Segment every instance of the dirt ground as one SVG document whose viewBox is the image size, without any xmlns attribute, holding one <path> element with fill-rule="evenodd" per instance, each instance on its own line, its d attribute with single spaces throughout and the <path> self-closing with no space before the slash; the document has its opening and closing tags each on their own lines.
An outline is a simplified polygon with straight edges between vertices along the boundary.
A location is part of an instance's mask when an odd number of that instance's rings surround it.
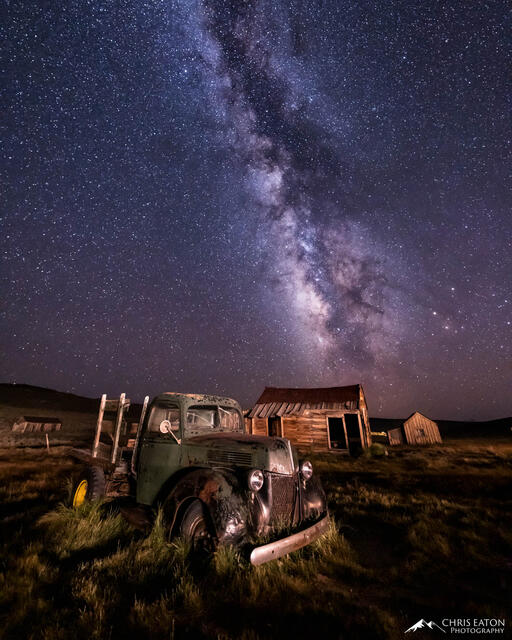
<svg viewBox="0 0 512 640">
<path fill-rule="evenodd" d="M 42 449 L 4 449 L 0 451 L 0 636 L 8 638 L 198 638 L 403 638 L 405 630 L 422 618 L 438 622 L 444 618 L 506 618 L 505 637 L 511 636 L 510 597 L 512 590 L 512 441 L 470 441 L 453 441 L 437 447 L 393 449 L 385 457 L 364 456 L 354 459 L 326 455 L 313 457 L 315 472 L 321 476 L 328 495 L 333 524 L 327 535 L 312 545 L 285 558 L 259 567 L 252 567 L 232 549 L 222 549 L 208 559 L 196 559 L 182 541 L 169 543 L 159 519 L 149 536 L 132 530 L 112 504 L 87 506 L 74 511 L 65 506 L 74 465 L 64 447 L 54 448 L 49 455 Z M 414 638 L 442 636 L 441 631 L 414 631 Z"/>
</svg>

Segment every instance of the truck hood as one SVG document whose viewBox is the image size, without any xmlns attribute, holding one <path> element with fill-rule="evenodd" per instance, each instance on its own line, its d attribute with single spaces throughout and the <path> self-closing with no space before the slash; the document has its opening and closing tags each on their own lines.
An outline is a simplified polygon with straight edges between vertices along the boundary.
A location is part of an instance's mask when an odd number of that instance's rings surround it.
<svg viewBox="0 0 512 640">
<path fill-rule="evenodd" d="M 237 466 L 257 468 L 271 472 L 289 475 L 293 473 L 295 464 L 292 448 L 288 439 L 284 438 L 260 436 L 232 433 L 218 433 L 192 437 L 186 440 L 186 444 L 196 446 L 205 451 L 207 460 L 210 464 L 224 466 Z"/>
</svg>

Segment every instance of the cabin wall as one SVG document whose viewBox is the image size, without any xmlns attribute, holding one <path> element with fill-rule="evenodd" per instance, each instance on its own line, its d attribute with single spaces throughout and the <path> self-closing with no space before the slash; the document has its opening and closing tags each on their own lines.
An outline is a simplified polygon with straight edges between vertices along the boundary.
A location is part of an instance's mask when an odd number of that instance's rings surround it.
<svg viewBox="0 0 512 640">
<path fill-rule="evenodd" d="M 389 445 L 394 446 L 400 445 L 404 443 L 404 438 L 402 428 L 398 427 L 399 428 L 392 429 L 388 431 L 388 439 Z"/>
<path fill-rule="evenodd" d="M 268 435 L 267 428 L 267 418 L 251 418 L 250 421 L 251 422 L 250 429 L 248 432 L 254 435 L 261 435 L 265 436 Z"/>
<path fill-rule="evenodd" d="M 287 416 L 282 419 L 283 436 L 289 439 L 293 444 L 299 448 L 320 451 L 326 451 L 329 447 L 325 412 L 306 411 L 304 415 L 300 416 L 297 415 Z"/>
<path fill-rule="evenodd" d="M 363 448 L 367 447 L 371 440 L 368 421 L 365 422 L 362 412 L 356 409 L 345 411 L 341 410 L 311 409 L 306 411 L 301 415 L 289 415 L 281 417 L 282 436 L 289 439 L 293 444 L 299 448 L 317 451 L 329 451 L 328 417 L 339 418 L 348 413 L 358 414 L 363 438 L 362 443 Z M 246 418 L 246 430 L 249 434 L 268 436 L 268 418 Z M 340 454 L 343 450 L 336 450 Z"/>
<path fill-rule="evenodd" d="M 365 396 L 362 387 L 360 387 L 359 410 L 361 417 L 363 429 L 363 447 L 369 447 L 372 443 L 372 439 L 370 421 L 368 413 L 368 409 Z"/>
<path fill-rule="evenodd" d="M 442 441 L 438 427 L 436 423 L 419 413 L 416 413 L 403 424 L 406 442 L 414 445 L 442 443 Z"/>
<path fill-rule="evenodd" d="M 353 411 L 327 410 L 319 409 L 317 410 L 306 410 L 302 416 L 287 416 L 282 418 L 283 430 L 283 436 L 289 439 L 295 445 L 299 448 L 308 449 L 315 451 L 330 451 L 329 445 L 328 426 L 328 417 L 339 418 L 348 413 L 358 413 L 363 434 L 363 447 L 367 446 L 365 443 L 365 435 L 366 429 L 361 412 Z M 338 453 L 343 453 L 343 450 L 334 450 Z"/>
<path fill-rule="evenodd" d="M 42 422 L 25 421 L 21 422 L 13 423 L 12 430 L 13 432 L 26 433 L 36 433 L 41 432 L 45 433 L 57 431 L 60 431 L 62 426 L 60 422 Z"/>
</svg>

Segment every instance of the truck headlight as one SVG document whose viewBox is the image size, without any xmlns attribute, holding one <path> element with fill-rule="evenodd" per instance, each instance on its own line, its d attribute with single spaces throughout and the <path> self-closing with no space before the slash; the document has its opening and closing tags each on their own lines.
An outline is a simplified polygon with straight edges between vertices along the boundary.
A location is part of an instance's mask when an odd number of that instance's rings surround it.
<svg viewBox="0 0 512 640">
<path fill-rule="evenodd" d="M 260 490 L 264 483 L 264 476 L 262 471 L 258 469 L 253 469 L 255 470 L 250 471 L 248 477 L 248 485 L 251 490 L 256 492 Z"/>
<path fill-rule="evenodd" d="M 313 473 L 313 467 L 311 462 L 309 461 L 304 461 L 301 463 L 300 470 L 301 474 L 305 480 L 309 480 L 312 477 Z"/>
</svg>

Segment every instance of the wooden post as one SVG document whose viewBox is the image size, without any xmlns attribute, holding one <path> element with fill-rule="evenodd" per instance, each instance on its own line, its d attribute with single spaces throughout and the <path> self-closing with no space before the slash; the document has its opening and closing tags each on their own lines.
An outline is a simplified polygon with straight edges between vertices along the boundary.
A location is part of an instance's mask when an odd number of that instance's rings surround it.
<svg viewBox="0 0 512 640">
<path fill-rule="evenodd" d="M 50 453 L 50 449 L 48 433 L 45 434 L 46 438 L 46 445 L 48 455 Z"/>
<path fill-rule="evenodd" d="M 101 431 L 107 395 L 103 394 L 101 398 L 100 407 L 98 415 L 96 430 L 95 437 L 93 445 L 92 454 L 93 457 L 97 457 L 98 450 Z"/>
<path fill-rule="evenodd" d="M 112 464 L 115 464 L 117 455 L 121 428 L 124 411 L 125 400 L 126 394 L 122 393 L 120 397 L 119 402 L 114 435 L 114 440 L 111 459 Z"/>
<path fill-rule="evenodd" d="M 136 439 L 134 445 L 131 462 L 131 471 L 134 476 L 137 476 L 136 466 L 138 454 L 138 450 L 140 438 L 142 427 L 147 409 L 149 401 L 149 396 L 146 396 L 144 399 L 143 405 L 137 431 Z"/>
</svg>

